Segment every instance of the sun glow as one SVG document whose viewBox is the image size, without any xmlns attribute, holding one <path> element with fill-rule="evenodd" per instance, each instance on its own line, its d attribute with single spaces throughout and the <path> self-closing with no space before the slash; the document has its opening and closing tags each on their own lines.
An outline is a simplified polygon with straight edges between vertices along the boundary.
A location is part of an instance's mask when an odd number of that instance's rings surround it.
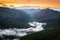
<svg viewBox="0 0 60 40">
<path fill-rule="evenodd" d="M 42 4 L 11 4 L 1 5 L 0 3 L 0 7 L 4 7 L 15 8 L 21 8 L 25 7 L 36 8 L 47 8 L 47 6 Z"/>
<path fill-rule="evenodd" d="M 44 8 L 51 7 L 56 8 L 60 8 L 60 0 L 17 0 L 19 1 L 15 0 L 0 0 L 0 7 L 19 7 L 23 6 L 21 7 L 25 6 L 26 8 L 26 6 L 33 7 Z M 6 4 L 6 5 L 5 6 L 5 4 Z"/>
</svg>

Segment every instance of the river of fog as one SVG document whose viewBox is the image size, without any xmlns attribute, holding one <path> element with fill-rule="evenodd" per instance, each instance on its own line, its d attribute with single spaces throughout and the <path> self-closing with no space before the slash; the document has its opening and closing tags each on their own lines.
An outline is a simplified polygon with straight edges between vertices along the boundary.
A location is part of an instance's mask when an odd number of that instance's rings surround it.
<svg viewBox="0 0 60 40">
<path fill-rule="evenodd" d="M 32 27 L 21 29 L 14 28 L 12 29 L 13 28 L 5 29 L 0 29 L 0 36 L 6 35 L 10 36 L 9 35 L 19 36 L 17 37 L 22 37 L 32 33 L 37 32 L 44 30 L 43 25 L 46 26 L 46 23 L 41 23 L 37 22 L 33 21 L 35 22 L 31 22 L 27 23 Z"/>
</svg>

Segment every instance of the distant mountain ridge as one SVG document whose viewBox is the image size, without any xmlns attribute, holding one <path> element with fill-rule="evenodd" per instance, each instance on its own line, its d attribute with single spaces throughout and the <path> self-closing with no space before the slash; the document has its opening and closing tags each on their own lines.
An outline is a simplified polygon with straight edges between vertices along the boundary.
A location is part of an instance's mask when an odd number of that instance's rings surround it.
<svg viewBox="0 0 60 40">
<path fill-rule="evenodd" d="M 35 13 L 33 17 L 35 21 L 42 22 L 46 22 L 47 24 L 48 29 L 50 27 L 54 28 L 52 27 L 60 27 L 60 12 L 58 11 L 57 11 L 47 8 L 48 9 L 44 9 L 39 12 Z"/>
<path fill-rule="evenodd" d="M 34 14 L 34 18 L 37 19 L 41 20 L 45 20 L 48 19 L 46 20 L 51 19 L 59 18 L 60 16 L 60 12 L 59 11 L 55 11 L 51 9 L 47 8 L 48 9 L 43 9 L 38 12 Z"/>
<path fill-rule="evenodd" d="M 0 7 L 0 28 L 16 28 L 14 27 L 21 28 L 28 27 L 27 24 L 29 22 L 30 18 L 30 16 L 25 12 L 21 10 L 12 9 L 3 7 Z"/>
<path fill-rule="evenodd" d="M 58 26 L 59 27 L 60 26 L 60 12 L 59 11 L 56 11 L 48 8 L 45 9 L 37 9 L 37 12 L 35 12 L 36 10 L 33 9 L 28 10 L 29 12 L 26 12 L 27 10 L 25 11 L 20 9 L 20 10 L 17 10 L 17 9 L 3 8 L 3 7 L 0 7 L 0 26 L 2 27 L 3 25 L 4 27 L 10 28 L 12 25 L 14 29 L 14 27 L 18 27 L 18 28 L 21 27 L 22 28 L 22 25 L 23 27 L 27 28 L 27 27 L 30 27 L 30 26 L 26 26 L 28 22 L 31 22 L 31 19 L 32 19 L 32 21 L 37 21 L 37 22 L 46 22 L 47 23 L 47 26 L 48 28 L 53 26 L 53 27 L 57 27 Z M 29 12 L 32 14 L 32 17 L 30 16 Z M 31 10 L 33 10 L 32 12 Z M 33 12 L 34 11 L 34 12 Z M 9 26 L 9 27 L 8 27 Z"/>
</svg>

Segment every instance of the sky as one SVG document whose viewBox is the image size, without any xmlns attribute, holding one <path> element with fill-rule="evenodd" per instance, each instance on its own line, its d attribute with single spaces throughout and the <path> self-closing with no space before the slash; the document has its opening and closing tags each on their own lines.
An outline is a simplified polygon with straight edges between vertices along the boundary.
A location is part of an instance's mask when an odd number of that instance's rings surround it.
<svg viewBox="0 0 60 40">
<path fill-rule="evenodd" d="M 10 7 L 13 6 L 15 7 L 26 6 L 39 7 L 45 8 L 50 7 L 56 8 L 60 8 L 60 0 L 0 0 L 0 6 L 4 4 L 1 3 L 3 3 Z"/>
</svg>

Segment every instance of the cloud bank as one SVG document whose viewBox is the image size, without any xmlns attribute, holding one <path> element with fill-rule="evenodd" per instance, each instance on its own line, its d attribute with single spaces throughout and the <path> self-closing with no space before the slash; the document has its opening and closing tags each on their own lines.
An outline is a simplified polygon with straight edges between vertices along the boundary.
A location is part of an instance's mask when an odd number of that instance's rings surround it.
<svg viewBox="0 0 60 40">
<path fill-rule="evenodd" d="M 13 30 L 12 28 L 8 29 L 3 29 L 5 30 L 0 29 L 0 35 L 12 35 L 22 37 L 29 34 L 33 32 L 38 32 L 44 30 L 43 25 L 46 25 L 46 23 L 33 22 L 30 22 L 28 23 L 31 27 L 24 29 L 19 29 L 15 28 Z"/>
</svg>

